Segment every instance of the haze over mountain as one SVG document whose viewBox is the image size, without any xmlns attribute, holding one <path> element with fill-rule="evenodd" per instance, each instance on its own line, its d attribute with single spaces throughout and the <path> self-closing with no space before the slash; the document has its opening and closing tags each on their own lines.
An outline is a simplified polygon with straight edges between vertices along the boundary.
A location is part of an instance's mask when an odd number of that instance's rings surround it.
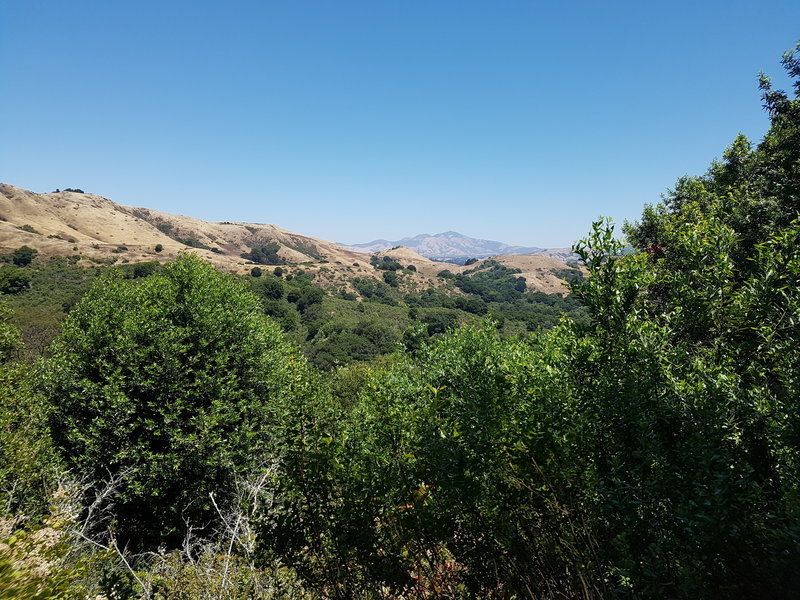
<svg viewBox="0 0 800 600">
<path fill-rule="evenodd" d="M 450 262 L 461 264 L 469 258 L 485 258 L 502 254 L 507 255 L 536 254 L 550 255 L 553 250 L 547 250 L 540 247 L 527 247 L 510 245 L 497 241 L 474 238 L 452 231 L 448 231 L 432 235 L 425 233 L 395 241 L 379 239 L 367 243 L 342 245 L 358 252 L 373 253 L 399 246 L 404 246 L 412 249 L 419 254 L 432 260 Z M 569 249 L 556 249 L 558 255 L 569 254 Z M 563 260 L 563 256 L 558 256 L 558 260 Z"/>
</svg>

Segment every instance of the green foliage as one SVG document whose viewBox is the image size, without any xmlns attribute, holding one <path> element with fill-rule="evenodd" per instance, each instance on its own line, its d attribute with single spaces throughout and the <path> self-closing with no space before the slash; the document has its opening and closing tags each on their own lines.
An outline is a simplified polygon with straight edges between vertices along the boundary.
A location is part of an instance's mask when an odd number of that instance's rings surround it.
<svg viewBox="0 0 800 600">
<path fill-rule="evenodd" d="M 250 272 L 250 275 L 255 278 L 260 277 L 263 273 L 262 269 L 259 267 L 253 267 Z"/>
<path fill-rule="evenodd" d="M 317 287 L 307 286 L 300 293 L 295 303 L 298 311 L 305 312 L 309 307 L 321 304 L 325 295 L 323 290 Z"/>
<path fill-rule="evenodd" d="M 199 556 L 187 556 L 175 551 L 166 554 L 148 573 L 152 588 L 152 597 L 156 600 L 194 600 L 204 598 L 224 598 L 228 600 L 312 600 L 312 596 L 305 593 L 291 572 L 278 566 L 271 569 L 257 567 L 238 553 L 231 554 L 228 547 L 205 547 Z"/>
<path fill-rule="evenodd" d="M 479 298 L 466 296 L 458 296 L 452 299 L 453 307 L 464 311 L 478 315 L 485 315 L 488 311 L 488 306 L 484 301 Z"/>
<path fill-rule="evenodd" d="M 288 333 L 297 331 L 300 327 L 300 316 L 294 305 L 284 299 L 272 300 L 266 299 L 262 301 L 262 306 L 264 314 L 270 317 L 281 327 L 283 331 Z"/>
<path fill-rule="evenodd" d="M 32 226 L 28 224 L 26 224 L 19 227 L 17 228 L 19 229 L 26 232 L 41 235 L 42 234 L 38 231 Z"/>
<path fill-rule="evenodd" d="M 449 329 L 455 327 L 458 323 L 458 313 L 454 310 L 433 308 L 421 312 L 419 318 L 426 327 L 427 332 L 429 336 L 445 333 Z"/>
<path fill-rule="evenodd" d="M 277 253 L 280 248 L 279 244 L 273 242 L 268 244 L 255 246 L 251 248 L 250 252 L 241 253 L 241 257 L 258 264 L 269 265 L 284 264 L 284 261 Z"/>
<path fill-rule="evenodd" d="M 674 271 L 666 260 L 646 253 L 623 257 L 610 228 L 597 223 L 593 236 L 578 248 L 592 275 L 577 291 L 590 308 L 595 357 L 582 367 L 591 374 L 593 393 L 576 391 L 597 427 L 594 444 L 597 484 L 607 516 L 602 538 L 609 547 L 610 571 L 644 595 L 706 596 L 724 584 L 736 596 L 749 596 L 769 589 L 778 595 L 795 585 L 800 574 L 792 564 L 800 554 L 800 538 L 786 528 L 794 513 L 797 486 L 796 445 L 791 441 L 798 417 L 789 403 L 799 349 L 795 342 L 780 341 L 780 360 L 768 351 L 755 353 L 748 331 L 780 332 L 781 315 L 798 314 L 798 295 L 781 293 L 779 311 L 761 310 L 764 299 L 753 293 L 767 276 L 796 278 L 791 267 L 772 272 L 776 262 L 766 246 L 748 270 L 756 270 L 746 282 L 736 283 L 740 276 L 730 258 L 742 248 L 719 221 L 723 214 L 697 214 L 669 248 L 682 265 Z M 665 215 L 670 227 L 679 224 L 680 215 Z M 756 547 L 761 558 L 752 559 Z M 757 312 L 748 309 L 756 301 Z"/>
<path fill-rule="evenodd" d="M 393 271 L 402 270 L 403 268 L 401 264 L 397 260 L 390 257 L 386 256 L 379 258 L 373 255 L 370 259 L 370 263 L 378 270 Z"/>
<path fill-rule="evenodd" d="M 251 289 L 259 296 L 265 299 L 274 300 L 278 300 L 284 297 L 285 293 L 285 286 L 280 280 L 274 277 L 264 276 L 255 281 L 251 280 L 250 285 Z"/>
<path fill-rule="evenodd" d="M 177 235 L 174 226 L 170 223 L 159 219 L 155 219 L 154 224 L 157 229 L 166 235 L 174 239 L 174 236 Z"/>
<path fill-rule="evenodd" d="M 72 584 L 77 574 L 61 564 L 69 548 L 60 538 L 61 533 L 57 528 L 45 526 L 28 529 L 19 529 L 13 532 L 0 532 L 0 597 L 4 600 L 79 600 L 86 597 L 85 591 Z"/>
<path fill-rule="evenodd" d="M 0 499 L 2 506 L 0 520 L 12 516 L 25 521 L 34 521 L 47 513 L 50 491 L 54 489 L 58 462 L 52 448 L 45 418 L 45 405 L 31 394 L 29 388 L 30 372 L 22 365 L 0 365 Z"/>
<path fill-rule="evenodd" d="M 472 294 L 455 296 L 448 294 L 441 290 L 428 289 L 418 294 L 407 294 L 404 299 L 407 305 L 414 307 L 436 307 L 459 310 L 479 316 L 490 314 L 506 333 L 516 333 L 554 327 L 565 314 L 580 322 L 584 321 L 586 311 L 573 294 L 565 297 L 560 294 L 546 294 L 539 292 L 517 293 L 516 289 L 512 294 L 513 300 L 509 302 L 484 301 L 481 296 Z M 489 294 L 493 293 L 492 289 L 479 281 L 474 290 L 486 290 Z"/>
<path fill-rule="evenodd" d="M 135 548 L 178 545 L 186 519 L 210 539 L 202 548 L 158 554 L 158 560 L 137 567 L 153 586 L 154 597 L 263 597 L 270 564 L 277 582 L 302 595 L 293 577 L 301 578 L 312 598 L 793 598 L 800 585 L 800 194 L 800 47 L 783 61 L 796 86 L 795 99 L 761 81 L 772 128 L 756 147 L 740 136 L 703 177 L 682 177 L 660 205 L 645 207 L 641 221 L 625 226 L 633 252 L 608 221 L 598 221 L 575 249 L 586 270 L 564 269 L 573 293 L 567 297 L 528 292 L 519 274 L 489 260 L 465 274 L 444 273 L 459 295 L 432 289 L 402 297 L 393 286 L 373 278 L 353 281 L 365 302 L 325 295 L 302 270 L 283 280 L 268 274 L 234 280 L 189 256 L 139 281 L 108 273 L 73 311 L 42 374 L 17 365 L 0 367 L 0 480 L 10 512 L 42 516 L 54 466 L 48 423 L 62 459 L 78 474 L 96 481 L 118 474 L 124 483 L 114 499 L 114 529 Z M 18 311 L 52 303 L 62 287 L 80 288 L 76 268 L 36 261 L 31 288 L 9 298 Z M 0 544 L 0 585 L 18 597 L 46 589 L 21 557 L 38 553 L 21 528 L 16 555 Z M 310 370 L 263 313 L 273 315 L 300 340 L 322 376 Z M 19 339 L 0 313 L 0 354 L 11 358 Z M 117 574 L 103 590 L 109 598 L 135 592 L 131 578 Z M 242 500 L 231 491 L 250 475 L 262 482 L 261 493 Z M 60 586 L 62 571 L 53 570 L 50 584 Z M 231 536 L 227 545 L 215 540 L 220 530 Z M 35 381 L 40 393 L 32 396 L 25 381 Z M 254 532 L 246 515 L 260 515 Z M 380 268 L 391 279 L 398 269 Z"/>
<path fill-rule="evenodd" d="M 453 276 L 455 285 L 465 293 L 477 295 L 486 302 L 507 302 L 520 298 L 527 288 L 524 278 L 513 276 L 520 271 L 494 263 L 487 269 L 482 269 L 469 275 L 461 274 Z"/>
<path fill-rule="evenodd" d="M 583 279 L 583 274 L 580 269 L 573 267 L 569 267 L 571 268 L 560 269 L 553 272 L 556 276 L 568 282 L 566 283 L 572 283 Z"/>
<path fill-rule="evenodd" d="M 371 320 L 361 320 L 353 325 L 349 325 L 343 322 L 332 321 L 322 326 L 314 337 L 309 354 L 310 361 L 318 368 L 325 370 L 344 365 L 354 361 L 369 361 L 380 355 L 391 353 L 399 348 L 400 336 L 396 329 L 387 324 Z"/>
<path fill-rule="evenodd" d="M 211 247 L 194 237 L 175 237 L 174 239 L 179 242 L 189 247 L 208 250 L 215 250 Z"/>
<path fill-rule="evenodd" d="M 298 240 L 293 243 L 288 243 L 284 242 L 286 246 L 309 257 L 310 258 L 322 262 L 327 262 L 323 256 L 311 242 L 302 242 Z M 279 263 L 269 263 L 272 264 L 281 264 Z"/>
<path fill-rule="evenodd" d="M 414 347 L 415 353 L 341 379 L 339 396 L 350 410 L 336 419 L 319 412 L 316 427 L 322 441 L 279 476 L 276 499 L 282 509 L 261 527 L 262 552 L 292 566 L 313 588 L 344 599 L 368 588 L 396 596 L 493 597 L 500 589 L 505 597 L 720 598 L 793 597 L 800 584 L 800 417 L 796 393 L 800 386 L 800 219 L 797 207 L 800 176 L 800 102 L 762 83 L 773 127 L 755 151 L 740 137 L 704 178 L 682 178 L 662 206 L 646 208 L 642 222 L 626 228 L 637 252 L 629 253 L 608 222 L 596 222 L 588 238 L 575 246 L 590 277 L 571 282 L 586 316 L 523 339 L 498 337 L 493 324 L 464 328 Z M 527 302 L 555 307 L 557 300 L 525 293 L 515 273 L 487 264 L 470 278 L 450 274 L 462 291 L 509 310 Z M 438 302 L 452 302 L 433 292 L 407 298 L 418 320 Z M 800 50 L 784 59 L 791 76 L 800 80 Z M 421 331 L 412 327 L 407 339 L 416 343 Z"/>
<path fill-rule="evenodd" d="M 131 277 L 135 279 L 138 278 L 148 277 L 157 271 L 161 264 L 156 261 L 149 261 L 137 263 L 130 269 Z"/>
<path fill-rule="evenodd" d="M 10 256 L 12 263 L 17 266 L 22 267 L 29 265 L 38 253 L 38 250 L 25 246 L 16 249 Z"/>
<path fill-rule="evenodd" d="M 318 499 L 310 511 L 288 517 L 262 532 L 266 544 L 277 540 L 283 557 L 311 582 L 335 587 L 344 598 L 360 587 L 386 586 L 397 591 L 413 589 L 412 572 L 434 581 L 456 565 L 463 569 L 459 579 L 470 591 L 469 597 L 483 597 L 501 585 L 512 589 L 510 576 L 536 583 L 538 566 L 553 561 L 565 564 L 558 547 L 577 541 L 570 529 L 580 521 L 564 518 L 556 502 L 537 494 L 538 502 L 533 504 L 527 490 L 540 488 L 544 478 L 527 451 L 527 444 L 543 450 L 559 439 L 553 425 L 566 421 L 552 384 L 541 390 L 543 400 L 520 403 L 536 386 L 534 355 L 524 345 L 501 342 L 491 329 L 468 329 L 421 350 L 414 364 L 399 359 L 358 380 L 359 399 L 350 420 L 329 426 L 332 439 L 327 448 L 336 458 L 310 482 L 288 481 L 287 488 L 306 495 L 319 494 L 319 481 L 332 479 L 325 492 L 336 496 Z M 548 509 L 554 514 L 547 529 L 536 523 L 535 514 Z M 549 486 L 573 482 L 575 470 L 561 472 L 559 481 L 545 480 Z M 324 527 L 313 535 L 306 524 L 301 537 L 295 528 L 302 522 Z M 573 589 L 578 590 L 578 574 L 573 574 Z M 337 564 L 349 565 L 344 571 L 330 567 Z M 520 530 L 521 522 L 531 529 Z"/>
<path fill-rule="evenodd" d="M 163 245 L 159 243 L 155 245 L 154 250 L 157 253 L 159 253 L 163 251 Z"/>
<path fill-rule="evenodd" d="M 46 513 L 48 489 L 52 486 L 55 462 L 45 424 L 43 407 L 30 393 L 28 387 L 29 369 L 20 364 L 7 364 L 16 354 L 22 342 L 18 331 L 10 323 L 11 311 L 0 302 L 0 493 L 2 497 L 2 511 L 0 519 L 16 514 L 31 520 Z"/>
<path fill-rule="evenodd" d="M 396 272 L 392 270 L 388 270 L 383 273 L 383 281 L 391 287 L 397 288 L 399 285 L 399 280 L 398 276 Z"/>
<path fill-rule="evenodd" d="M 187 524 L 200 529 L 217 518 L 209 494 L 224 506 L 236 474 L 252 468 L 269 445 L 271 414 L 303 370 L 303 365 L 275 325 L 263 317 L 256 298 L 232 277 L 223 275 L 190 254 L 143 280 L 128 281 L 112 270 L 101 278 L 69 315 L 47 363 L 38 389 L 51 405 L 50 427 L 63 459 L 78 472 L 100 481 L 112 475 L 122 475 L 123 485 L 116 502 L 115 515 L 119 536 L 138 547 L 180 543 Z"/>
<path fill-rule="evenodd" d="M 0 364 L 5 363 L 13 357 L 22 344 L 19 332 L 10 322 L 12 313 L 10 308 L 0 301 Z"/>
<path fill-rule="evenodd" d="M 25 291 L 29 287 L 32 276 L 28 271 L 20 267 L 9 265 L 0 267 L 0 293 L 7 294 L 19 294 Z"/>
<path fill-rule="evenodd" d="M 14 323 L 21 331 L 24 343 L 23 356 L 29 358 L 42 355 L 60 329 L 65 313 L 71 309 L 88 289 L 94 279 L 102 269 L 77 267 L 73 257 L 51 257 L 44 261 L 40 260 L 27 267 L 18 270 L 25 278 L 27 285 L 16 294 L 6 296 L 8 303 L 14 311 Z M 3 268 L 0 268 L 0 281 L 2 281 Z"/>
<path fill-rule="evenodd" d="M 354 278 L 352 282 L 354 287 L 359 294 L 368 300 L 393 300 L 392 288 L 387 284 L 371 278 Z"/>
</svg>

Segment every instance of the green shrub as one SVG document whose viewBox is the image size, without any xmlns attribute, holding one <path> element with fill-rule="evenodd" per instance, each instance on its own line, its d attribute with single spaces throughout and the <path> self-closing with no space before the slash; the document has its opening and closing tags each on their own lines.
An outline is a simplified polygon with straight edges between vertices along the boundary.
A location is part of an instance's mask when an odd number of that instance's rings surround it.
<svg viewBox="0 0 800 600">
<path fill-rule="evenodd" d="M 29 265 L 38 254 L 38 250 L 26 246 L 22 246 L 14 251 L 11 255 L 11 260 L 14 265 L 22 267 Z"/>
<path fill-rule="evenodd" d="M 147 277 L 151 275 L 156 272 L 160 265 L 157 261 L 148 261 L 146 262 L 136 263 L 131 270 L 131 274 L 133 278 L 140 278 Z"/>
<path fill-rule="evenodd" d="M 221 273 L 190 254 L 143 280 L 126 280 L 114 271 L 101 278 L 68 316 L 62 333 L 56 341 L 38 389 L 51 405 L 50 427 L 62 458 L 77 472 L 98 481 L 116 474 L 124 479 L 114 507 L 119 537 L 138 549 L 179 544 L 188 526 L 201 529 L 218 518 L 209 494 L 225 507 L 237 474 L 254 467 L 269 448 L 271 415 L 275 406 L 303 371 L 303 362 L 287 344 L 277 326 L 263 316 L 256 297 L 234 278 Z"/>
<path fill-rule="evenodd" d="M 392 270 L 388 270 L 383 273 L 383 278 L 385 283 L 386 283 L 390 286 L 395 288 L 399 286 L 399 280 L 398 276 L 396 272 Z"/>
<path fill-rule="evenodd" d="M 269 265 L 283 264 L 285 262 L 277 253 L 280 248 L 279 244 L 273 242 L 268 244 L 253 246 L 249 252 L 241 253 L 241 257 L 258 264 Z"/>
<path fill-rule="evenodd" d="M 15 266 L 7 265 L 0 268 L 0 293 L 7 294 L 19 294 L 25 291 L 29 287 L 32 276 L 29 272 L 22 268 Z"/>
</svg>

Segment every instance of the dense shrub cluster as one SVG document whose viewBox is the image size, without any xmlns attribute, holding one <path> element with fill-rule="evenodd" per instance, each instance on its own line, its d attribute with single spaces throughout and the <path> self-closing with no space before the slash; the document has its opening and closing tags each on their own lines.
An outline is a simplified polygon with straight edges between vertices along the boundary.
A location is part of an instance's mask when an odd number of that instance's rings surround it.
<svg viewBox="0 0 800 600">
<path fill-rule="evenodd" d="M 183 539 L 187 522 L 200 529 L 216 516 L 208 495 L 215 493 L 222 497 L 232 488 L 236 474 L 256 466 L 269 447 L 273 405 L 286 394 L 302 371 L 299 359 L 284 340 L 277 326 L 263 316 L 256 300 L 242 284 L 222 275 L 190 254 L 155 274 L 140 280 L 126 280 L 110 271 L 68 316 L 40 382 L 41 392 L 56 408 L 50 420 L 50 431 L 69 465 L 99 481 L 124 470 L 123 486 L 117 501 L 116 517 L 118 533 L 137 547 L 155 540 Z"/>
<path fill-rule="evenodd" d="M 267 265 L 278 265 L 286 263 L 277 253 L 280 248 L 279 244 L 275 243 L 268 243 L 266 244 L 253 246 L 249 252 L 242 253 L 241 257 L 258 264 Z"/>
</svg>

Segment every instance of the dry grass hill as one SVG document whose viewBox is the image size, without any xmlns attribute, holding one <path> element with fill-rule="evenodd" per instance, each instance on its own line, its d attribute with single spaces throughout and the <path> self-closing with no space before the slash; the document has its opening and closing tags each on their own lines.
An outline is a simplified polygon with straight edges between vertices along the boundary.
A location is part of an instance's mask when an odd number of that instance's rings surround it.
<svg viewBox="0 0 800 600">
<path fill-rule="evenodd" d="M 278 243 L 277 262 L 289 273 L 301 269 L 315 274 L 318 284 L 331 289 L 349 290 L 354 277 L 382 278 L 383 273 L 370 265 L 368 256 L 337 244 L 291 232 L 270 224 L 220 222 L 212 223 L 185 216 L 168 214 L 151 209 L 122 206 L 105 197 L 72 191 L 38 194 L 7 184 L 0 184 L 0 255 L 25 245 L 37 249 L 42 256 L 72 256 L 83 265 L 131 263 L 146 261 L 169 261 L 182 252 L 194 252 L 221 268 L 238 273 L 248 273 L 254 264 L 241 256 L 255 248 Z M 403 274 L 402 286 L 413 290 L 441 285 L 442 280 L 435 275 L 444 269 L 457 273 L 480 268 L 485 260 L 469 266 L 459 266 L 432 261 L 407 248 L 401 247 L 376 253 L 377 257 L 390 256 L 405 267 L 412 265 L 417 270 Z M 565 292 L 564 281 L 555 274 L 566 266 L 561 261 L 539 255 L 507 255 L 492 258 L 507 267 L 520 269 L 530 289 L 548 293 Z"/>
</svg>

